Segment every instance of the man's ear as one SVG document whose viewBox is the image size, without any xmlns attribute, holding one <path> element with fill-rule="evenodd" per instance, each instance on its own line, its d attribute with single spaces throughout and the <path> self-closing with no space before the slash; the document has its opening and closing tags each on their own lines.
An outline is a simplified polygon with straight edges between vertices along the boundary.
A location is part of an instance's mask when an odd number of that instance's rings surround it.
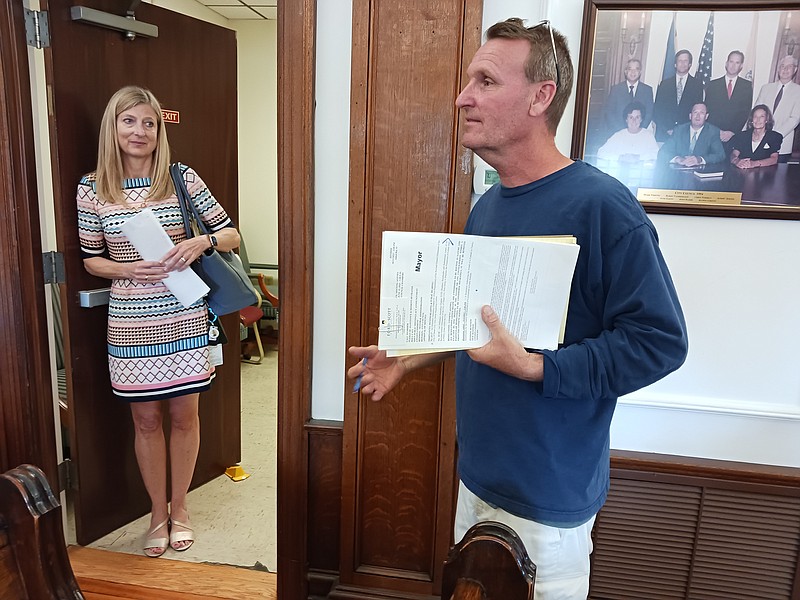
<svg viewBox="0 0 800 600">
<path fill-rule="evenodd" d="M 551 81 L 545 81 L 534 84 L 534 89 L 530 99 L 529 116 L 540 116 L 545 112 L 552 102 L 555 96 L 557 89 L 555 83 Z"/>
</svg>

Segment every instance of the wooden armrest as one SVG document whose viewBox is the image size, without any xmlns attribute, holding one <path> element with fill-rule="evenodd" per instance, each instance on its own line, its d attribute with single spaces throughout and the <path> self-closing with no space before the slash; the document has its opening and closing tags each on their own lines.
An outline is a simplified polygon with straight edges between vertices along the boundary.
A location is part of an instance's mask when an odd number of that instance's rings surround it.
<svg viewBox="0 0 800 600">
<path fill-rule="evenodd" d="M 83 598 L 75 578 L 67 555 L 62 526 L 60 505 L 42 471 L 31 465 L 24 465 L 0 475 L 0 519 L 5 525 L 4 532 L 7 537 L 3 561 L 0 565 L 0 582 L 13 581 L 28 593 L 24 598 Z"/>
<path fill-rule="evenodd" d="M 266 284 L 265 275 L 262 273 L 258 273 L 258 281 L 263 297 L 271 303 L 275 308 L 279 308 L 279 301 L 278 297 L 271 293 Z"/>
</svg>

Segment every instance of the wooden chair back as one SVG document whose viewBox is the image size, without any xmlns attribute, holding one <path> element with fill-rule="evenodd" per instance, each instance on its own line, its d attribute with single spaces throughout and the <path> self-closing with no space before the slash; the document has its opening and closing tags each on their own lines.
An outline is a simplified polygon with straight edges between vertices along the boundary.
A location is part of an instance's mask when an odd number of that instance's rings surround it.
<svg viewBox="0 0 800 600">
<path fill-rule="evenodd" d="M 0 600 L 84 600 L 83 595 L 75 579 L 66 550 L 62 525 L 60 505 L 42 471 L 33 465 L 24 465 L 0 475 Z"/>
<path fill-rule="evenodd" d="M 528 556 L 523 544 L 513 529 L 499 522 L 488 521 L 477 524 L 470 528 L 462 540 L 451 549 L 444 566 L 442 596 L 442 600 L 533 600 L 536 568 Z"/>
</svg>

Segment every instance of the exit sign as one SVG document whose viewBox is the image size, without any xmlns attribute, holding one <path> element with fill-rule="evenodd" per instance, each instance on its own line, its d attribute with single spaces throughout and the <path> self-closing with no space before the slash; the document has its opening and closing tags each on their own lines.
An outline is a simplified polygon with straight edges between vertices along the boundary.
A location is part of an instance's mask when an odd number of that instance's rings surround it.
<svg viewBox="0 0 800 600">
<path fill-rule="evenodd" d="M 177 111 L 162 109 L 162 118 L 165 123 L 176 123 L 174 124 L 180 123 L 180 115 L 179 111 Z"/>
</svg>

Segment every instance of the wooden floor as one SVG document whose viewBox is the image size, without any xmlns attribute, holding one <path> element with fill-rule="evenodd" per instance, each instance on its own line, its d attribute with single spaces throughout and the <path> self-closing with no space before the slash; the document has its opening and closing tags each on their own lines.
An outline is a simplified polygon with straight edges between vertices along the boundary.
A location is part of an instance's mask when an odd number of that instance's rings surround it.
<svg viewBox="0 0 800 600">
<path fill-rule="evenodd" d="M 151 559 L 147 557 L 76 546 L 70 546 L 68 550 L 73 570 L 86 600 L 187 600 L 191 599 L 210 600 L 233 600 L 268 599 L 273 600 L 277 598 L 277 574 L 236 567 L 193 563 L 165 558 Z"/>
</svg>

